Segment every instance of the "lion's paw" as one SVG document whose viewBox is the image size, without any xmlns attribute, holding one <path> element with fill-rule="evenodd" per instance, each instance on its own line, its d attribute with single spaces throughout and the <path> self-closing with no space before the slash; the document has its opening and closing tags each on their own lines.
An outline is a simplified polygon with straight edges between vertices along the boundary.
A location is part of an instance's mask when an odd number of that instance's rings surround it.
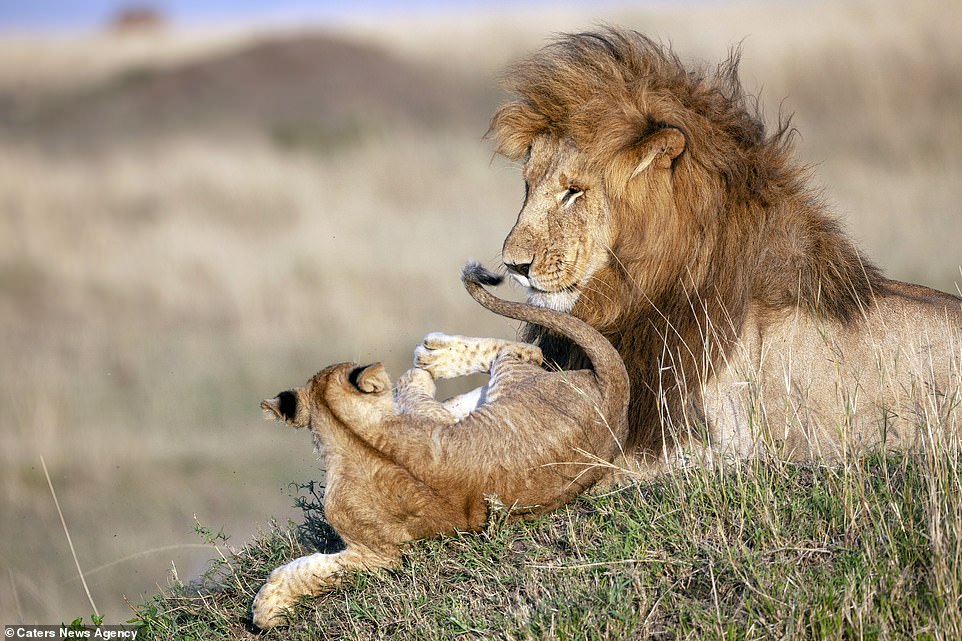
<svg viewBox="0 0 962 641">
<path fill-rule="evenodd" d="M 492 339 L 469 338 L 438 333 L 427 334 L 421 344 L 415 349 L 414 366 L 428 372 L 436 379 L 452 378 L 489 370 L 492 357 L 497 350 L 496 341 Z"/>
</svg>

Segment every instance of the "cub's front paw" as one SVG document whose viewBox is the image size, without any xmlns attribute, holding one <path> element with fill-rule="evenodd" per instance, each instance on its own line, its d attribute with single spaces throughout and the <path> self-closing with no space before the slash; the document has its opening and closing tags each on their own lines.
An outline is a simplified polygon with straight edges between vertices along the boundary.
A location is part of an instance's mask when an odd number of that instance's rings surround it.
<svg viewBox="0 0 962 641">
<path fill-rule="evenodd" d="M 395 387 L 395 401 L 404 399 L 412 395 L 425 395 L 433 397 L 436 391 L 436 387 L 432 375 L 427 371 L 423 369 L 415 367 L 400 376 Z"/>
</svg>

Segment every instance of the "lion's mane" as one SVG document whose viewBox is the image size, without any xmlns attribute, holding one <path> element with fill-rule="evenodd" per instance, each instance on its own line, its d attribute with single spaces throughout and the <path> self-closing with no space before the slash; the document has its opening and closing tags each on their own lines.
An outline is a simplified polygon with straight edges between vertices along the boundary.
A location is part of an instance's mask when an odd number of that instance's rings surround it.
<svg viewBox="0 0 962 641">
<path fill-rule="evenodd" d="M 535 136 L 546 134 L 573 141 L 592 170 L 603 176 L 617 232 L 609 267 L 598 272 L 572 312 L 602 331 L 620 351 L 632 380 L 629 445 L 640 454 L 654 456 L 689 436 L 690 427 L 702 421 L 694 383 L 708 376 L 735 340 L 749 311 L 763 315 L 798 306 L 844 324 L 855 322 L 882 280 L 879 270 L 863 258 L 808 185 L 808 171 L 793 159 L 791 118 L 781 119 L 773 134 L 767 136 L 756 98 L 745 94 L 738 77 L 739 50 L 715 68 L 687 68 L 671 49 L 633 31 L 610 29 L 564 36 L 509 69 L 504 84 L 516 97 L 495 112 L 489 133 L 501 154 L 518 161 L 525 157 Z M 685 134 L 685 150 L 672 162 L 672 194 L 644 193 L 632 188 L 633 150 L 652 133 L 671 126 Z M 572 346 L 536 327 L 527 327 L 527 337 L 541 344 L 546 356 L 570 367 L 581 364 Z M 671 198 L 676 214 L 669 221 L 654 215 Z"/>
</svg>

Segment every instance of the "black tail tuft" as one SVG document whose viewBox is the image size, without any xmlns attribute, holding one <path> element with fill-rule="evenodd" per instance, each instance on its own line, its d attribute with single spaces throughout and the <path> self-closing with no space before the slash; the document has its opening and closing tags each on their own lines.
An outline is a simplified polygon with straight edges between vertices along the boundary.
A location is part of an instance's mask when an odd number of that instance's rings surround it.
<svg viewBox="0 0 962 641">
<path fill-rule="evenodd" d="M 502 283 L 504 279 L 501 275 L 494 273 L 473 260 L 467 263 L 462 269 L 461 277 L 463 282 L 471 282 L 482 285 L 489 286 L 495 286 Z"/>
</svg>

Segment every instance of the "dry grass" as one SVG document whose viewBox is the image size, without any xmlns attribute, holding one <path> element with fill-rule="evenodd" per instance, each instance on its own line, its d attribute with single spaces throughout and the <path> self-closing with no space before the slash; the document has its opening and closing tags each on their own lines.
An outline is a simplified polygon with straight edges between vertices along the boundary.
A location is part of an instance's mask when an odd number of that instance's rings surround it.
<svg viewBox="0 0 962 641">
<path fill-rule="evenodd" d="M 3 173 L 4 191 L 22 199 L 3 222 L 3 348 L 7 364 L 0 374 L 7 444 L 2 453 L 6 509 L 25 518 L 4 520 L 2 558 L 20 590 L 27 618 L 63 617 L 83 604 L 54 588 L 72 575 L 63 558 L 49 558 L 42 549 L 62 550 L 61 532 L 46 528 L 52 508 L 38 481 L 38 456 L 43 453 L 55 471 L 82 560 L 90 567 L 157 546 L 190 541 L 193 512 L 206 522 L 228 522 L 245 535 L 272 514 L 286 516 L 290 502 L 277 488 L 313 474 L 307 443 L 261 424 L 257 402 L 335 359 L 384 360 L 395 373 L 409 364 L 413 346 L 429 330 L 468 328 L 479 334 L 511 332 L 510 325 L 475 313 L 461 292 L 457 276 L 463 256 L 496 257 L 484 244 L 496 246 L 500 225 L 480 208 L 494 202 L 487 154 L 479 147 L 450 151 L 440 140 L 398 138 L 390 153 L 380 147 L 356 150 L 352 162 L 282 154 L 260 145 L 215 146 L 179 140 L 139 149 L 135 162 L 127 149 L 97 158 L 97 173 L 75 161 L 46 160 L 26 150 L 7 150 L 14 171 Z M 114 569 L 114 583 L 148 590 L 165 575 L 170 555 L 164 553 L 139 578 L 124 567 Z M 419 205 L 439 172 L 454 179 L 438 203 Z M 200 570 L 197 550 L 175 556 L 185 573 Z M 364 164 L 377 172 L 362 193 L 355 173 Z M 377 213 L 389 199 L 398 225 L 383 225 Z M 145 496 L 162 507 L 155 516 L 143 505 Z M 123 603 L 115 591 L 111 613 L 122 613 Z M 244 175 L 237 175 L 236 158 L 244 158 Z M 152 175 L 144 164 L 166 168 Z M 43 176 L 43 190 L 29 187 Z M 30 537 L 42 522 L 44 535 Z M 498 207 L 513 207 L 505 197 Z M 461 196 L 476 204 L 465 208 Z"/>
<path fill-rule="evenodd" d="M 39 92 L 45 94 L 66 89 L 79 88 L 117 76 L 139 68 L 162 68 L 240 48 L 254 40 L 256 35 L 248 30 L 207 28 L 203 30 L 163 30 L 133 34 L 124 36 L 108 32 L 70 36 L 10 35 L 0 38 L 0 85 L 7 91 L 28 94 Z"/>
<path fill-rule="evenodd" d="M 188 128 L 173 135 L 146 135 L 65 151 L 39 131 L 25 137 L 0 102 L 0 405 L 4 410 L 0 469 L 0 621 L 70 621 L 88 608 L 38 464 L 44 455 L 94 597 L 110 621 L 126 617 L 122 594 L 134 600 L 163 581 L 173 559 L 181 578 L 198 575 L 210 553 L 192 538 L 193 517 L 244 539 L 271 515 L 292 515 L 283 487 L 316 475 L 306 441 L 260 423 L 258 400 L 338 359 L 384 360 L 395 374 L 407 365 L 413 345 L 430 330 L 511 336 L 513 327 L 480 311 L 461 291 L 456 270 L 471 255 L 492 265 L 518 208 L 522 189 L 515 170 L 490 159 L 490 149 L 478 140 L 487 123 L 433 130 L 412 125 L 335 142 L 306 130 L 287 131 L 296 144 L 278 144 L 277 129 L 233 130 L 230 135 Z M 962 54 L 955 43 L 962 17 L 932 4 L 823 4 L 690 7 L 629 12 L 553 14 L 545 19 L 485 16 L 483 20 L 351 27 L 413 63 L 440 56 L 469 83 L 490 88 L 494 71 L 510 57 L 536 45 L 552 30 L 582 28 L 605 19 L 669 38 L 687 59 L 714 60 L 743 37 L 745 84 L 758 89 L 774 120 L 783 97 L 801 132 L 800 151 L 854 233 L 890 274 L 952 290 L 960 279 L 962 132 Z M 237 33 L 144 41 L 103 37 L 65 41 L 22 39 L 0 41 L 0 92 L 19 105 L 74 98 L 156 65 L 167 67 L 240 48 L 253 35 Z M 945 504 L 937 514 L 958 515 L 957 506 Z M 121 558 L 147 553 L 93 572 Z"/>
</svg>

